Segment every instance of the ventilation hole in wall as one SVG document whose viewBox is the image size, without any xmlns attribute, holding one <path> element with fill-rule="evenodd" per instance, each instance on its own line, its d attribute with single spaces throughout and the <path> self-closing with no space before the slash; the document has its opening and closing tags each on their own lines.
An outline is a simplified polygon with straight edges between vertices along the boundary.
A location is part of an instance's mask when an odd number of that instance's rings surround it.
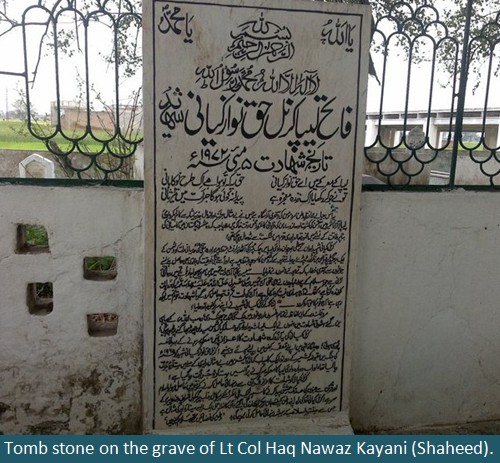
<svg viewBox="0 0 500 463">
<path fill-rule="evenodd" d="M 88 314 L 87 317 L 88 335 L 95 337 L 100 337 L 113 336 L 117 334 L 118 322 L 119 318 L 117 314 L 113 313 L 96 313 L 92 314 Z"/>
<path fill-rule="evenodd" d="M 117 265 L 116 258 L 111 256 L 103 256 L 99 257 L 84 257 L 84 278 L 88 280 L 101 281 L 112 280 L 116 278 L 117 274 Z"/>
<path fill-rule="evenodd" d="M 53 310 L 53 284 L 49 282 L 44 283 L 30 283 L 27 287 L 27 303 L 30 314 L 40 316 L 50 314 Z"/>
<path fill-rule="evenodd" d="M 45 227 L 41 225 L 29 224 L 19 224 L 17 227 L 17 234 L 16 253 L 29 254 L 46 253 L 50 252 L 49 247 L 48 233 Z"/>
</svg>

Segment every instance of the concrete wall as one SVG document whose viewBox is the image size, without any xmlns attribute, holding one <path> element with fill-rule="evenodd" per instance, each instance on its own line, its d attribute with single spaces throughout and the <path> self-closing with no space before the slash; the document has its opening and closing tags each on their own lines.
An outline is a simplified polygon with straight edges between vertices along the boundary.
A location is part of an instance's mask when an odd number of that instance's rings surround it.
<svg viewBox="0 0 500 463">
<path fill-rule="evenodd" d="M 500 292 L 499 278 L 500 258 L 500 203 L 498 193 L 456 192 L 450 193 L 363 193 L 358 280 L 358 299 L 355 314 L 355 343 L 353 347 L 353 362 L 351 416 L 355 428 L 366 431 L 443 425 L 479 421 L 500 420 L 500 312 L 499 308 Z"/>
<path fill-rule="evenodd" d="M 111 188 L 52 188 L 0 185 L 0 426 L 2 433 L 140 433 L 141 403 L 142 302 L 142 191 Z M 496 193 L 455 192 L 451 193 L 363 193 L 362 205 L 357 306 L 355 312 L 351 404 L 351 419 L 357 431 L 399 430 L 500 419 L 500 309 L 500 289 L 498 273 L 500 266 L 500 202 Z M 45 224 L 49 234 L 50 254 L 16 254 L 16 224 Z M 110 254 L 118 257 L 118 275 L 113 281 L 91 281 L 83 279 L 83 257 Z M 54 310 L 48 315 L 30 315 L 27 306 L 26 288 L 29 283 L 49 281 L 54 284 Z M 119 315 L 118 333 L 109 337 L 90 337 L 87 331 L 86 314 L 112 312 Z"/>
<path fill-rule="evenodd" d="M 55 165 L 56 177 L 61 178 L 67 177 L 55 156 L 48 152 L 36 150 L 6 150 L 0 149 L 0 177 L 10 177 L 15 178 L 20 177 L 19 164 L 25 159 L 34 153 L 37 153 L 46 158 L 53 161 Z"/>
<path fill-rule="evenodd" d="M 68 169 L 64 170 L 64 164 L 61 158 L 59 158 L 51 153 L 46 151 L 24 150 L 8 150 L 0 149 L 0 178 L 16 178 L 20 177 L 19 164 L 33 154 L 36 153 L 54 162 L 55 174 L 55 178 L 77 178 L 76 174 L 72 174 Z M 129 164 L 125 162 L 122 170 L 109 176 L 112 179 L 128 178 L 131 174 L 135 180 L 143 179 L 143 147 L 141 143 L 137 148 L 135 153 Z M 83 155 L 77 154 L 70 156 L 70 161 L 72 166 L 83 168 L 88 166 L 88 159 Z M 90 176 L 88 172 L 83 172 L 82 177 L 85 179 L 92 178 L 93 173 L 91 169 Z M 109 161 L 105 154 L 101 160 L 102 165 L 106 166 Z M 34 176 L 30 174 L 29 168 L 25 178 L 33 178 Z"/>
<path fill-rule="evenodd" d="M 109 188 L 48 188 L 0 185 L 0 433 L 135 433 L 141 430 L 142 305 L 142 192 Z M 17 224 L 42 224 L 48 230 L 50 253 L 15 254 Z M 27 305 L 27 284 L 53 282 L 53 312 L 46 315 L 30 315 Z M 109 281 L 92 281 L 83 278 L 83 257 L 115 256 L 117 260 L 117 278 Z M 87 314 L 113 313 L 119 316 L 117 334 L 109 337 L 92 337 L 88 335 Z"/>
<path fill-rule="evenodd" d="M 85 107 L 81 107 L 77 102 L 69 101 L 61 101 L 61 106 L 59 111 L 55 102 L 51 102 L 51 125 L 56 126 L 58 122 L 58 114 L 61 114 L 60 122 L 62 129 L 70 134 L 74 131 L 84 131 L 87 126 L 87 121 L 88 115 Z M 101 131 L 105 131 L 111 134 L 115 133 L 117 120 L 116 113 L 116 106 L 112 105 L 104 110 L 99 111 L 93 110 L 90 114 L 90 126 L 92 130 Z M 136 131 L 141 130 L 143 109 L 139 106 L 119 106 L 119 121 L 122 132 Z"/>
</svg>

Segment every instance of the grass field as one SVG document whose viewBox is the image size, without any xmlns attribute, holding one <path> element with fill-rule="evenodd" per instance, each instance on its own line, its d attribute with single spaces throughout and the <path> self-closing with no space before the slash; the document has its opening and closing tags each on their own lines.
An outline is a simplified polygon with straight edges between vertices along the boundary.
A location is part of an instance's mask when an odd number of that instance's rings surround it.
<svg viewBox="0 0 500 463">
<path fill-rule="evenodd" d="M 39 140 L 30 134 L 27 128 L 26 122 L 18 120 L 0 120 L 0 149 L 20 150 L 47 151 L 47 148 L 44 142 Z M 83 149 L 89 152 L 99 152 L 103 145 L 90 138 L 82 143 Z M 53 139 L 64 152 L 71 148 L 71 144 L 66 141 L 62 136 L 58 134 Z M 50 135 L 54 129 L 48 124 L 40 124 L 41 129 L 46 136 Z M 110 135 L 103 131 L 96 131 L 95 135 L 102 139 L 109 139 Z"/>
<path fill-rule="evenodd" d="M 13 120 L 4 120 L 0 122 L 0 149 L 25 150 L 46 150 L 44 143 L 27 134 L 26 125 L 23 121 Z"/>
</svg>

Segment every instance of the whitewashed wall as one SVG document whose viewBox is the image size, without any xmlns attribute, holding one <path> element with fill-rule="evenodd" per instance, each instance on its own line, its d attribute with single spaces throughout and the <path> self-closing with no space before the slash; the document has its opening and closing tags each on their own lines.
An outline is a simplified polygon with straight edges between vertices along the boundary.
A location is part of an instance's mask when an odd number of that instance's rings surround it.
<svg viewBox="0 0 500 463">
<path fill-rule="evenodd" d="M 500 198 L 497 193 L 480 193 L 458 191 L 447 193 L 364 193 L 362 204 L 358 282 L 352 386 L 351 417 L 355 427 L 366 431 L 444 425 L 477 421 L 500 420 Z"/>
<path fill-rule="evenodd" d="M 0 190 L 0 432 L 7 433 L 131 433 L 140 432 L 141 408 L 142 322 L 142 191 L 116 188 L 58 188 L 3 185 Z M 457 192 L 449 193 L 363 193 L 362 205 L 357 306 L 355 313 L 355 333 L 351 401 L 351 416 L 355 429 L 365 431 L 415 428 L 480 421 L 500 420 L 500 244 L 500 200 L 496 193 Z M 14 253 L 18 223 L 40 223 L 48 228 L 51 254 L 23 255 Z M 30 315 L 26 304 L 26 287 L 29 282 L 54 282 L 54 311 L 46 316 Z M 83 257 L 99 255 L 117 255 L 118 273 L 116 280 L 103 282 L 83 280 Z M 100 339 L 87 334 L 86 313 L 111 312 L 120 315 L 117 335 Z"/>
<path fill-rule="evenodd" d="M 109 188 L 50 188 L 5 185 L 0 187 L 0 431 L 4 433 L 135 433 L 141 430 L 141 408 L 140 399 L 142 348 L 142 192 Z M 17 224 L 39 224 L 46 226 L 49 236 L 50 254 L 15 254 Z M 27 305 L 27 285 L 34 282 L 53 282 L 54 311 L 47 315 L 30 315 Z M 91 281 L 83 279 L 83 257 L 116 256 L 118 276 L 112 281 Z M 119 316 L 117 335 L 109 337 L 90 337 L 87 330 L 87 313 L 115 313 Z"/>
</svg>

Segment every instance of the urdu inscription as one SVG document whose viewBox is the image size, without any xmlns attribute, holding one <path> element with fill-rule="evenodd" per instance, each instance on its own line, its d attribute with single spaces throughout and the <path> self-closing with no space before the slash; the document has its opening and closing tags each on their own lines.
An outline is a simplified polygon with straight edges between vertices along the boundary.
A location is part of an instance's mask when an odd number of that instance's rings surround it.
<svg viewBox="0 0 500 463">
<path fill-rule="evenodd" d="M 153 156 L 154 216 L 152 274 L 154 279 L 153 312 L 153 428 L 162 429 L 188 425 L 334 413 L 343 409 L 346 317 L 352 269 L 350 265 L 355 233 L 358 155 L 362 140 L 359 119 L 363 101 L 362 56 L 364 52 L 363 13 L 350 13 L 342 5 L 292 1 L 282 2 L 280 8 L 249 2 L 158 1 L 153 1 L 153 38 L 154 152 Z"/>
</svg>

